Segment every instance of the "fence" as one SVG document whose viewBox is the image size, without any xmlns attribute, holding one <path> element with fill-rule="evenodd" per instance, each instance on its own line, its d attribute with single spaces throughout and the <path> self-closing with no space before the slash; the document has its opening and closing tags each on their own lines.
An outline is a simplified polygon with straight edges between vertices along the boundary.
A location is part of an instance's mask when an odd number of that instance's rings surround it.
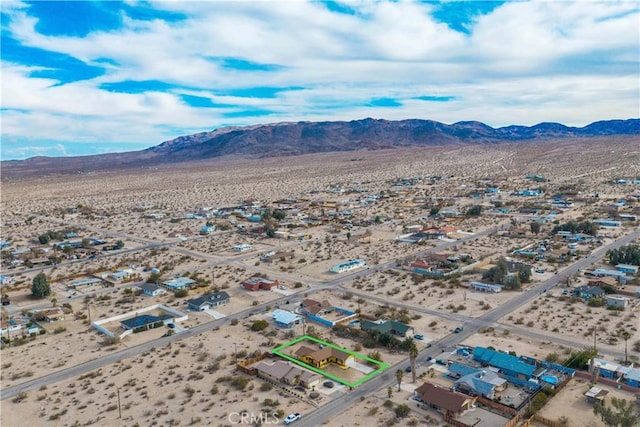
<svg viewBox="0 0 640 427">
<path fill-rule="evenodd" d="M 508 414 L 508 415 L 512 416 L 516 415 L 518 411 L 516 409 L 491 400 L 481 396 L 478 396 L 478 403 L 493 409 L 499 412 Z"/>
<path fill-rule="evenodd" d="M 308 318 L 316 322 L 329 327 L 333 327 L 335 323 L 314 315 L 310 314 L 309 313 Z"/>
<path fill-rule="evenodd" d="M 635 393 L 637 393 L 639 389 L 630 385 L 611 379 L 608 379 L 601 376 L 596 377 L 596 383 L 600 383 Z M 576 371 L 576 376 L 583 379 L 592 380 L 593 374 L 588 372 L 580 371 Z"/>
<path fill-rule="evenodd" d="M 257 373 L 256 368 L 249 368 L 249 366 L 266 358 L 272 355 L 266 351 L 258 356 L 243 359 L 243 360 L 238 362 L 236 366 L 241 371 L 250 375 L 256 375 Z"/>
<path fill-rule="evenodd" d="M 534 415 L 522 423 L 521 427 L 530 427 L 532 423 L 537 422 L 538 422 L 547 426 L 552 427 L 563 427 L 565 424 L 543 417 L 537 414 L 534 414 Z"/>
<path fill-rule="evenodd" d="M 447 412 L 443 414 L 443 420 L 453 427 L 473 427 L 469 425 L 454 419 L 453 417 Z"/>
</svg>

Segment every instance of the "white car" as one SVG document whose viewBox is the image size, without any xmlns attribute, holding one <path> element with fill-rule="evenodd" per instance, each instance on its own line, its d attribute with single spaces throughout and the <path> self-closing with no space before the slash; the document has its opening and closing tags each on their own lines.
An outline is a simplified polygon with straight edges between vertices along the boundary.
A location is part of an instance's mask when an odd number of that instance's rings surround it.
<svg viewBox="0 0 640 427">
<path fill-rule="evenodd" d="M 297 420 L 301 418 L 301 414 L 299 413 L 295 413 L 288 415 L 284 420 L 284 424 L 287 425 L 292 423 Z"/>
</svg>

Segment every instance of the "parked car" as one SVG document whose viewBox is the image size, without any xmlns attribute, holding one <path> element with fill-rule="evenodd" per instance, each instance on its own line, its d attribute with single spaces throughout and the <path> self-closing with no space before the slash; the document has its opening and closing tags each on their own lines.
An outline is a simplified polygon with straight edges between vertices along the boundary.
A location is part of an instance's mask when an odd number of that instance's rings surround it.
<svg viewBox="0 0 640 427">
<path fill-rule="evenodd" d="M 405 369 L 405 372 L 408 373 L 412 372 L 412 370 L 411 366 L 407 366 Z"/>
<path fill-rule="evenodd" d="M 288 425 L 301 418 L 301 414 L 299 413 L 295 413 L 288 415 L 283 421 L 285 425 Z"/>
<path fill-rule="evenodd" d="M 175 328 L 175 324 L 172 323 L 168 323 L 167 326 L 168 328 L 173 329 Z"/>
<path fill-rule="evenodd" d="M 462 326 L 459 326 L 454 329 L 454 333 L 458 333 L 462 332 L 463 328 Z"/>
<path fill-rule="evenodd" d="M 417 334 L 413 335 L 413 338 L 419 340 L 423 340 L 424 338 L 425 337 L 421 334 Z"/>
<path fill-rule="evenodd" d="M 326 381 L 322 384 L 326 387 L 329 388 L 333 388 L 335 384 L 334 383 L 333 381 Z"/>
</svg>

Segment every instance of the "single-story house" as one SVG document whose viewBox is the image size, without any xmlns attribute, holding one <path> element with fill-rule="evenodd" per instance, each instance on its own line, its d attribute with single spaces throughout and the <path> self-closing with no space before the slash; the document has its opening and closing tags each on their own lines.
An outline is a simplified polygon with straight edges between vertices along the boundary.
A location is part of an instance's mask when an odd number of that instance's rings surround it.
<svg viewBox="0 0 640 427">
<path fill-rule="evenodd" d="M 249 250 L 252 249 L 253 246 L 250 244 L 241 244 L 233 247 L 233 250 L 236 252 L 244 252 Z"/>
<path fill-rule="evenodd" d="M 500 293 L 503 287 L 502 285 L 496 284 L 488 284 L 480 282 L 475 281 L 470 283 L 469 288 L 473 290 L 481 292 L 494 293 Z"/>
<path fill-rule="evenodd" d="M 599 287 L 584 285 L 573 289 L 573 293 L 574 295 L 584 299 L 597 298 L 602 298 L 605 293 L 603 289 Z"/>
<path fill-rule="evenodd" d="M 458 362 L 452 362 L 448 367 L 448 376 L 458 379 L 469 374 L 474 373 L 479 371 L 480 369 L 469 366 Z"/>
<path fill-rule="evenodd" d="M 623 309 L 627 307 L 630 301 L 630 298 L 626 296 L 610 294 L 611 295 L 606 295 L 605 299 L 607 307 Z"/>
<path fill-rule="evenodd" d="M 366 266 L 366 262 L 360 258 L 355 260 L 351 260 L 331 267 L 329 271 L 333 273 L 342 273 Z"/>
<path fill-rule="evenodd" d="M 188 300 L 187 303 L 189 309 L 195 311 L 203 311 L 215 307 L 225 305 L 230 301 L 230 297 L 226 291 L 222 291 L 209 294 L 205 294 L 197 298 Z"/>
<path fill-rule="evenodd" d="M 609 287 L 614 288 L 618 286 L 618 282 L 615 278 L 611 277 L 598 277 L 600 278 L 588 280 L 588 286 Z"/>
<path fill-rule="evenodd" d="M 163 285 L 172 290 L 181 290 L 189 288 L 196 282 L 190 278 L 184 277 L 178 277 L 180 278 L 175 278 L 165 282 L 163 282 Z"/>
<path fill-rule="evenodd" d="M 260 362 L 256 367 L 258 377 L 277 383 L 281 382 L 289 385 L 298 386 L 300 385 L 308 389 L 313 389 L 319 385 L 322 377 L 318 374 L 299 367 L 290 362 L 279 360 L 273 363 L 268 363 L 264 361 Z"/>
<path fill-rule="evenodd" d="M 156 284 L 152 283 L 144 283 L 138 286 L 137 286 L 145 295 L 152 296 L 154 297 L 166 294 L 166 290 Z"/>
<path fill-rule="evenodd" d="M 341 367 L 346 368 L 355 363 L 355 359 L 353 355 L 338 349 L 331 346 L 327 346 L 321 349 L 317 349 L 302 345 L 294 354 L 301 360 L 317 368 L 321 368 L 330 363 L 333 363 Z"/>
<path fill-rule="evenodd" d="M 246 290 L 255 291 L 262 289 L 263 290 L 270 290 L 275 287 L 279 286 L 279 282 L 276 280 L 272 280 L 258 276 L 254 276 L 242 282 L 241 286 Z"/>
<path fill-rule="evenodd" d="M 202 234 L 209 234 L 215 231 L 216 228 L 215 225 L 206 225 L 201 227 L 200 232 Z"/>
<path fill-rule="evenodd" d="M 320 315 L 325 314 L 331 311 L 334 307 L 327 301 L 329 300 L 324 300 L 321 302 L 311 299 L 306 298 L 301 303 L 301 307 L 302 311 L 306 314 L 316 315 Z"/>
<path fill-rule="evenodd" d="M 598 268 L 598 269 L 593 270 L 592 275 L 598 277 L 613 277 L 619 280 L 626 278 L 626 274 L 624 271 L 618 270 L 614 270 Z"/>
<path fill-rule="evenodd" d="M 481 347 L 475 347 L 473 351 L 473 359 L 485 365 L 494 367 L 504 374 L 510 376 L 524 380 L 528 380 L 533 377 L 533 375 L 536 370 L 536 366 L 528 364 L 519 358 L 508 354 L 487 348 Z"/>
<path fill-rule="evenodd" d="M 478 395 L 493 400 L 495 397 L 495 392 L 499 392 L 504 390 L 507 381 L 491 370 L 480 370 L 463 376 L 454 383 L 453 390 L 459 391 L 474 396 Z"/>
<path fill-rule="evenodd" d="M 622 264 L 618 264 L 617 266 L 616 264 L 616 269 L 624 273 L 627 273 L 633 275 L 637 275 L 640 268 L 640 267 L 633 265 Z"/>
<path fill-rule="evenodd" d="M 360 322 L 360 326 L 362 330 L 374 330 L 379 332 L 383 334 L 385 333 L 389 333 L 396 336 L 405 337 L 408 331 L 413 331 L 414 328 L 397 321 L 393 320 L 381 321 L 372 321 L 361 319 Z"/>
<path fill-rule="evenodd" d="M 600 376 L 616 380 L 629 385 L 640 388 L 640 368 L 627 367 L 618 363 L 599 358 L 593 358 L 588 365 L 590 373 L 593 369 L 597 369 Z"/>
<path fill-rule="evenodd" d="M 279 309 L 275 309 L 272 314 L 272 318 L 276 324 L 281 327 L 290 328 L 297 324 L 301 324 L 305 319 L 301 316 L 296 314 L 289 311 Z"/>
<path fill-rule="evenodd" d="M 168 314 L 159 316 L 155 316 L 147 314 L 143 314 L 132 318 L 121 321 L 121 325 L 122 329 L 127 330 L 132 329 L 135 331 L 139 331 L 151 329 L 163 326 L 169 323 L 173 323 L 175 319 L 174 316 Z"/>
<path fill-rule="evenodd" d="M 478 397 L 472 397 L 456 391 L 452 391 L 445 387 L 427 382 L 415 389 L 414 398 L 422 402 L 426 405 L 442 413 L 448 414 L 449 416 L 456 417 L 461 415 L 466 411 L 472 408 Z"/>
</svg>

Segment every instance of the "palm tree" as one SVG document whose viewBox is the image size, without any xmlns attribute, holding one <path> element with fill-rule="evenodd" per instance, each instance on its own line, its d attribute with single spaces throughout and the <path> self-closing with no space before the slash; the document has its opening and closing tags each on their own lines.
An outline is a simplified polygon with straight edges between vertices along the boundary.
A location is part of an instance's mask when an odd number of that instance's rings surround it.
<svg viewBox="0 0 640 427">
<path fill-rule="evenodd" d="M 629 339 L 631 338 L 631 334 L 627 331 L 622 331 L 620 334 L 621 338 L 625 341 L 625 365 L 629 364 L 628 363 L 628 348 L 627 344 Z"/>
<path fill-rule="evenodd" d="M 419 352 L 415 342 L 412 341 L 411 347 L 409 349 L 409 353 L 410 363 L 412 370 L 412 382 L 415 383 L 416 381 L 416 360 Z"/>
<path fill-rule="evenodd" d="M 403 377 L 403 371 L 400 369 L 399 368 L 396 372 L 396 379 L 398 383 L 398 391 L 402 390 L 401 389 L 401 384 Z"/>
</svg>

